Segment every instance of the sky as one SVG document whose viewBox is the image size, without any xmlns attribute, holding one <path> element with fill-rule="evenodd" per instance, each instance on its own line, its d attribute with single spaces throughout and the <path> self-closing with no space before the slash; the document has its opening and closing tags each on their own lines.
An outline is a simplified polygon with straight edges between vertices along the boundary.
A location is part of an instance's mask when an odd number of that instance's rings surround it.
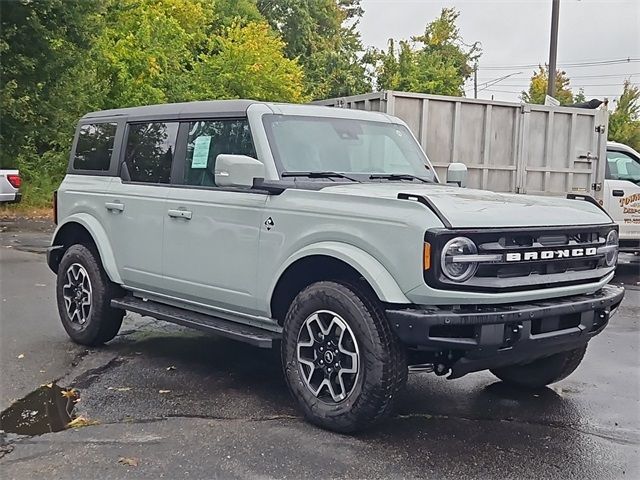
<svg viewBox="0 0 640 480">
<path fill-rule="evenodd" d="M 464 43 L 481 42 L 483 51 L 478 68 L 479 98 L 519 102 L 520 91 L 527 89 L 535 65 L 548 63 L 552 0 L 468 0 L 464 1 L 406 0 L 361 0 L 365 12 L 359 26 L 364 45 L 385 49 L 389 38 L 405 39 L 424 32 L 426 24 L 438 16 L 443 7 L 455 7 L 460 13 L 458 24 Z M 640 86 L 640 0 L 561 0 L 559 16 L 558 67 L 567 72 L 574 93 L 582 86 L 587 99 L 608 97 L 613 102 L 621 94 L 623 81 L 628 77 L 633 84 Z M 601 65 L 574 65 L 578 64 L 620 60 L 628 58 L 639 61 Z M 482 84 L 509 74 L 515 74 L 492 86 Z M 467 82 L 466 97 L 473 97 L 473 83 Z"/>
</svg>

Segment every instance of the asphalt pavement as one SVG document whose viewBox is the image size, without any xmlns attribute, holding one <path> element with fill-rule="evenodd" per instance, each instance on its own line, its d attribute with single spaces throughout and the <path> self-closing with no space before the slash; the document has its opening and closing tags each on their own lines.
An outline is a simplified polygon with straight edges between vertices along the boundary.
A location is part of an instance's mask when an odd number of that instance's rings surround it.
<svg viewBox="0 0 640 480">
<path fill-rule="evenodd" d="M 266 478 L 493 478 L 640 479 L 640 257 L 622 256 L 615 283 L 624 283 L 628 291 L 620 310 L 603 333 L 590 342 L 585 360 L 572 376 L 549 388 L 533 392 L 516 392 L 485 371 L 451 381 L 429 374 L 412 374 L 401 397 L 396 415 L 372 431 L 349 437 L 314 428 L 302 419 L 285 387 L 277 352 L 261 350 L 131 314 L 127 315 L 119 336 L 103 348 L 89 349 L 71 343 L 58 320 L 54 294 L 55 277 L 48 269 L 43 255 L 52 227 L 49 221 L 0 221 L 0 411 L 51 381 L 80 392 L 74 413 L 91 425 L 33 436 L 0 433 L 0 468 L 3 478 Z"/>
</svg>

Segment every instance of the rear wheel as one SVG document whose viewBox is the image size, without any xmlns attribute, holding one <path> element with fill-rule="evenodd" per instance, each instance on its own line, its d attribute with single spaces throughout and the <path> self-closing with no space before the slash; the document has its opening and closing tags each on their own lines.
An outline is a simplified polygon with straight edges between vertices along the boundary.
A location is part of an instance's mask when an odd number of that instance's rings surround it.
<svg viewBox="0 0 640 480">
<path fill-rule="evenodd" d="M 68 248 L 59 265 L 58 270 L 56 292 L 59 314 L 64 328 L 73 341 L 80 344 L 92 346 L 104 343 L 114 338 L 117 334 L 120 328 L 124 314 L 123 310 L 115 309 L 110 306 L 111 299 L 120 295 L 120 288 L 109 280 L 102 266 L 98 253 L 84 245 L 76 244 Z"/>
<path fill-rule="evenodd" d="M 519 387 L 531 389 L 540 388 L 563 379 L 570 375 L 580 364 L 585 354 L 587 346 L 585 346 L 567 352 L 563 352 L 539 359 L 527 364 L 515 365 L 490 370 L 494 375 L 506 383 Z"/>
<path fill-rule="evenodd" d="M 351 432 L 362 429 L 383 418 L 391 412 L 396 394 L 406 382 L 407 368 L 405 350 L 392 333 L 379 303 L 357 287 L 343 283 L 324 281 L 313 284 L 302 291 L 294 300 L 285 319 L 282 347 L 282 355 L 286 379 L 290 390 L 307 418 L 313 423 L 327 429 L 343 432 Z"/>
</svg>

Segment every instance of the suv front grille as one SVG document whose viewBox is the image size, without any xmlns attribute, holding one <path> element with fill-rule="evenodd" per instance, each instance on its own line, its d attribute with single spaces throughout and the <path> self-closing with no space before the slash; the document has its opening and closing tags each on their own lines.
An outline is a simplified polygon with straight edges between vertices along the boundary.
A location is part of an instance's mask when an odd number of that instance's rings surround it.
<svg viewBox="0 0 640 480">
<path fill-rule="evenodd" d="M 433 268 L 425 272 L 425 279 L 430 286 L 441 289 L 474 290 L 481 291 L 512 291 L 534 289 L 595 282 L 612 272 L 615 267 L 607 267 L 603 252 L 581 256 L 571 256 L 573 252 L 591 252 L 605 244 L 607 234 L 616 226 L 606 225 L 604 226 L 562 227 L 515 229 L 440 230 L 427 232 L 426 239 L 432 246 L 432 251 L 437 252 L 432 263 Z M 480 263 L 475 276 L 462 283 L 453 282 L 443 275 L 440 269 L 440 253 L 446 241 L 459 236 L 469 237 L 476 244 L 480 255 L 497 254 L 502 260 L 489 263 Z"/>
</svg>

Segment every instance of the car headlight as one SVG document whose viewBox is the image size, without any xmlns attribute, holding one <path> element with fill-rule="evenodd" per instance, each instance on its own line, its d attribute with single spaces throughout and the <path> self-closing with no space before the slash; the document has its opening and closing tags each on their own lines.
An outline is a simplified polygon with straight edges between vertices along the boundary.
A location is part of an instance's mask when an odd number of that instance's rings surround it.
<svg viewBox="0 0 640 480">
<path fill-rule="evenodd" d="M 471 239 L 464 237 L 456 237 L 446 243 L 442 251 L 441 258 L 441 269 L 443 274 L 448 278 L 456 282 L 463 282 L 469 279 L 475 274 L 478 267 L 478 263 L 474 259 L 478 252 L 477 247 Z"/>
<path fill-rule="evenodd" d="M 610 267 L 616 265 L 618 256 L 618 251 L 619 245 L 618 234 L 616 230 L 611 230 L 608 234 L 606 238 L 605 246 L 599 249 L 605 254 L 605 259 L 606 265 Z"/>
</svg>

